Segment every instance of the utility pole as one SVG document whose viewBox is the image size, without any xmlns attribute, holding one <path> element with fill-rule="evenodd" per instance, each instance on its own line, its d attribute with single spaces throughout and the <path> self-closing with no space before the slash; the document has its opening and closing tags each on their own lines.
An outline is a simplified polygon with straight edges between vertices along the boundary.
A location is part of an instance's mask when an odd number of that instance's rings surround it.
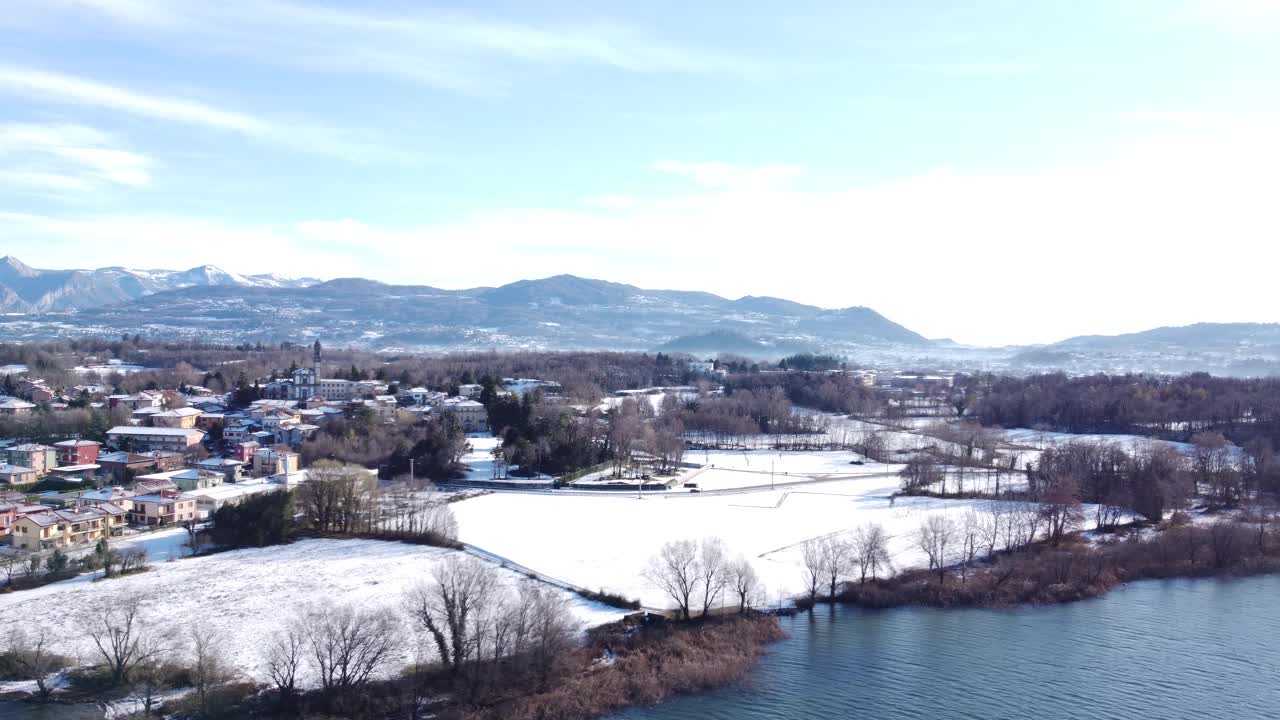
<svg viewBox="0 0 1280 720">
<path fill-rule="evenodd" d="M 410 457 L 409 461 L 410 475 L 410 480 L 414 479 L 414 459 Z"/>
<path fill-rule="evenodd" d="M 771 490 L 775 490 L 775 480 L 774 471 L 775 461 L 771 460 Z"/>
</svg>

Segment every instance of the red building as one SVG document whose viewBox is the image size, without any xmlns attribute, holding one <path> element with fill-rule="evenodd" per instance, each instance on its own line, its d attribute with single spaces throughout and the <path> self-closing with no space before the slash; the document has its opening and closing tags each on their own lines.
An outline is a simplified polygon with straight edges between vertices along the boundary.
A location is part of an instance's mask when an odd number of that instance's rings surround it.
<svg viewBox="0 0 1280 720">
<path fill-rule="evenodd" d="M 57 465 L 62 466 L 86 465 L 96 463 L 99 457 L 101 445 L 97 442 L 86 440 L 75 439 L 54 443 L 57 455 Z"/>
</svg>

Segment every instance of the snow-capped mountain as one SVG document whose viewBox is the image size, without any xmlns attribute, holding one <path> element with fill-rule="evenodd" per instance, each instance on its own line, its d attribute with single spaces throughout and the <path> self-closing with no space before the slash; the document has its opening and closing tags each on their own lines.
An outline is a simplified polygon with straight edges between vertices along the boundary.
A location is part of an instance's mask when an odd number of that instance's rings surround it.
<svg viewBox="0 0 1280 720">
<path fill-rule="evenodd" d="M 134 269 L 115 267 L 92 269 L 51 270 L 31 268 L 15 257 L 7 256 L 0 258 L 0 313 L 38 313 L 88 309 L 127 301 L 161 292 L 196 287 L 291 288 L 302 288 L 317 284 L 317 280 L 307 278 L 291 279 L 272 274 L 245 276 L 223 270 L 212 265 L 205 265 L 184 270 Z"/>
</svg>

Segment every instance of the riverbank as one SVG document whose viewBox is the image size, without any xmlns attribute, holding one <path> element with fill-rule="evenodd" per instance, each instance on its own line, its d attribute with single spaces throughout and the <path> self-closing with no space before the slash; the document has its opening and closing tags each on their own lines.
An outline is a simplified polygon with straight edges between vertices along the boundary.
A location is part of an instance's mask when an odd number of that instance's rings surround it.
<svg viewBox="0 0 1280 720">
<path fill-rule="evenodd" d="M 745 678 L 769 645 L 785 637 L 779 623 L 774 616 L 753 613 L 689 623 L 674 623 L 654 618 L 649 623 L 626 621 L 592 629 L 585 651 L 578 658 L 577 668 L 565 674 L 556 686 L 481 707 L 465 708 L 461 716 L 466 720 L 535 720 L 546 718 L 561 720 L 589 720 L 629 706 L 657 704 L 679 694 L 729 686 Z"/>
<path fill-rule="evenodd" d="M 371 718 L 428 716 L 456 720 L 590 720 L 628 707 L 658 703 L 686 693 L 728 687 L 747 676 L 767 647 L 785 637 L 775 616 L 753 613 L 677 624 L 658 616 L 638 613 L 622 620 L 591 629 L 583 644 L 554 648 L 552 659 L 505 658 L 498 667 L 483 663 L 458 676 L 439 666 L 418 666 L 362 688 L 304 690 L 288 698 L 257 683 L 237 683 L 218 688 L 213 704 L 216 717 L 290 718 L 300 720 L 334 717 Z M 78 671 L 70 689 L 51 702 L 40 702 L 32 692 L 12 692 L 0 702 L 0 710 L 21 717 L 76 720 L 112 716 L 104 708 L 115 707 L 114 714 L 136 710 L 137 699 L 124 688 L 95 687 L 93 670 Z M 164 714 L 175 719 L 201 716 L 200 707 L 188 688 L 165 685 L 160 694 L 165 697 Z M 189 679 L 189 670 L 175 668 L 171 674 L 178 683 Z M 531 664 L 546 669 L 530 673 Z"/>
<path fill-rule="evenodd" d="M 1280 573 L 1280 529 L 1266 519 L 1252 523 L 1224 518 L 1207 525 L 1181 522 L 1156 529 L 1139 530 L 1120 535 L 1093 537 L 1073 536 L 1056 545 L 1037 543 L 994 555 L 986 561 L 953 566 L 943 570 L 918 570 L 905 572 L 891 578 L 846 584 L 836 599 L 840 602 L 874 609 L 909 606 L 994 608 L 1071 602 L 1100 596 L 1121 585 L 1135 580 L 1224 576 L 1247 576 Z"/>
</svg>

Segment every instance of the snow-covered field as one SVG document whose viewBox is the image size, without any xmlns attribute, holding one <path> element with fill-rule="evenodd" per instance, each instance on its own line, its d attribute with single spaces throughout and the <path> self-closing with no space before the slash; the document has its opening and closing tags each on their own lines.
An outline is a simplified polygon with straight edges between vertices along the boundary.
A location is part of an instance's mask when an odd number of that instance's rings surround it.
<svg viewBox="0 0 1280 720">
<path fill-rule="evenodd" d="M 683 473 L 672 490 L 683 491 L 684 482 L 694 483 L 702 491 L 759 488 L 817 480 L 851 479 L 857 477 L 895 473 L 901 469 L 902 465 L 887 465 L 868 461 L 856 453 L 843 451 L 783 452 L 759 450 L 751 451 L 699 450 L 686 453 L 685 461 L 703 466 Z M 854 461 L 864 463 L 855 466 Z"/>
<path fill-rule="evenodd" d="M 899 498 L 891 506 L 889 497 L 898 487 L 898 478 L 891 476 L 838 480 L 776 490 L 765 488 L 733 494 L 652 493 L 641 499 L 633 494 L 617 495 L 493 493 L 453 504 L 462 540 L 563 581 L 594 589 L 601 588 L 639 599 L 648 607 L 667 608 L 671 603 L 642 576 L 649 560 L 667 541 L 716 537 L 723 539 L 733 554 L 741 553 L 752 561 L 776 602 L 780 594 L 799 594 L 803 588 L 799 547 L 805 540 L 848 531 L 869 523 L 880 523 L 892 537 L 890 547 L 895 566 L 902 568 L 926 564 L 911 538 L 925 517 L 937 512 L 958 516 L 970 510 L 986 511 L 987 501 Z M 794 468 L 808 466 L 810 471 L 836 468 L 834 459 L 821 457 L 824 453 L 783 453 L 797 464 L 785 466 L 792 476 L 805 475 Z"/>
<path fill-rule="evenodd" d="M 253 677 L 261 676 L 261 650 L 267 638 L 308 604 L 328 600 L 364 607 L 399 607 L 404 593 L 427 579 L 433 566 L 455 551 L 387 541 L 311 539 L 284 546 L 234 551 L 208 556 L 154 563 L 148 572 L 94 583 L 92 574 L 38 588 L 0 595 L 0 636 L 19 626 L 31 630 L 45 627 L 57 636 L 57 651 L 91 661 L 92 646 L 82 631 L 86 620 L 105 607 L 118 604 L 132 594 L 141 595 L 143 621 L 177 639 L 193 625 L 202 624 L 213 630 L 237 665 Z M 622 612 L 568 594 L 575 615 L 585 627 L 615 620 Z M 534 581 L 506 569 L 503 575 L 510 584 Z M 405 638 L 413 636 L 406 622 Z M 402 660 L 409 662 L 407 646 Z"/>
</svg>

